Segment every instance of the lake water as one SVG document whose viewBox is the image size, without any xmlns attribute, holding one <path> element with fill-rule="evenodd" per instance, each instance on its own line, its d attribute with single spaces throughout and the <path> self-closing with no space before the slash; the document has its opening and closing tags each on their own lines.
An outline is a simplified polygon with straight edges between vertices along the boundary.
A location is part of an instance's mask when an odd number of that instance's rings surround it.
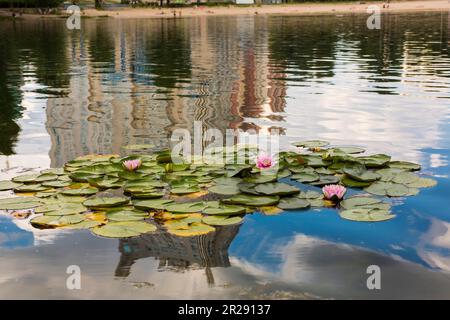
<svg viewBox="0 0 450 320">
<path fill-rule="evenodd" d="M 0 20 L 0 181 L 24 172 L 60 166 L 77 156 L 93 153 L 119 153 L 123 145 L 152 143 L 157 148 L 167 147 L 170 134 L 181 127 L 192 131 L 194 120 L 223 131 L 228 128 L 266 132 L 277 129 L 282 132 L 281 145 L 286 148 L 292 140 L 323 139 L 335 144 L 362 146 L 372 153 L 388 153 L 397 159 L 415 161 L 422 165 L 424 173 L 439 181 L 436 187 L 422 190 L 418 196 L 396 200 L 395 219 L 378 223 L 359 223 L 341 219 L 334 209 L 326 209 L 284 213 L 274 216 L 259 214 L 247 215 L 242 225 L 223 228 L 213 234 L 190 238 L 180 238 L 164 234 L 153 234 L 129 239 L 113 240 L 92 236 L 89 231 L 75 232 L 33 229 L 26 220 L 13 220 L 6 215 L 0 216 L 0 298 L 138 298 L 207 298 L 230 299 L 286 298 L 290 299 L 341 298 L 450 298 L 450 165 L 450 20 L 448 12 L 382 15 L 382 30 L 367 30 L 365 16 L 214 17 L 138 20 L 84 19 L 80 30 L 67 30 L 63 19 L 27 21 Z M 82 273 L 82 290 L 67 290 L 68 265 L 79 265 Z M 370 264 L 381 267 L 381 290 L 367 290 L 367 268 Z"/>
</svg>

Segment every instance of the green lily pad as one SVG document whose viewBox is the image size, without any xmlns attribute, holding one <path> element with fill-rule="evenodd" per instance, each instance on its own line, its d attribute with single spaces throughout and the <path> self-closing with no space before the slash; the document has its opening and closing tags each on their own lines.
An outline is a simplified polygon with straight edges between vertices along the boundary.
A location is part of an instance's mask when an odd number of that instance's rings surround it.
<svg viewBox="0 0 450 320">
<path fill-rule="evenodd" d="M 361 208 L 351 209 L 340 212 L 340 216 L 345 219 L 354 221 L 367 222 L 377 222 L 389 220 L 395 217 L 392 213 L 386 210 L 373 209 Z"/>
<path fill-rule="evenodd" d="M 41 205 L 41 203 L 40 199 L 32 197 L 16 197 L 14 198 L 8 198 L 0 199 L 0 210 L 16 210 L 29 209 L 37 207 Z"/>
<path fill-rule="evenodd" d="M 200 223 L 196 222 L 198 223 L 193 223 L 188 225 L 187 227 L 179 228 L 180 229 L 172 228 L 168 228 L 168 232 L 171 234 L 178 236 L 185 237 L 189 237 L 202 235 L 210 233 L 215 231 L 215 228 L 209 225 L 202 223 Z"/>
<path fill-rule="evenodd" d="M 266 183 L 277 181 L 278 178 L 277 175 L 263 174 L 259 174 L 257 175 L 256 175 L 244 178 L 244 182 L 247 183 L 261 184 Z"/>
<path fill-rule="evenodd" d="M 260 195 L 255 189 L 255 188 L 257 185 L 258 184 L 246 183 L 242 183 L 238 185 L 240 192 L 248 194 L 256 195 Z"/>
<path fill-rule="evenodd" d="M 264 206 L 268 206 L 277 204 L 279 201 L 279 197 L 277 196 L 258 196 L 246 194 L 239 194 L 227 199 L 223 199 L 222 202 L 228 204 L 237 204 L 250 206 L 255 207 Z"/>
<path fill-rule="evenodd" d="M 190 185 L 183 187 L 184 186 L 179 186 L 170 189 L 170 193 L 175 194 L 186 194 L 198 192 L 201 190 L 198 186 L 193 185 L 189 186 Z"/>
<path fill-rule="evenodd" d="M 391 157 L 387 155 L 383 154 L 376 154 L 374 155 L 366 156 L 356 158 L 360 161 L 362 161 L 367 168 L 376 168 L 383 167 L 387 165 L 391 159 Z"/>
<path fill-rule="evenodd" d="M 378 170 L 375 172 L 381 176 L 380 180 L 382 181 L 389 182 L 393 180 L 396 175 L 404 171 L 403 169 L 395 168 L 386 168 Z"/>
<path fill-rule="evenodd" d="M 301 191 L 296 187 L 285 183 L 281 183 L 277 182 L 278 183 L 270 183 L 260 184 L 255 187 L 255 191 L 261 194 L 267 195 L 280 196 L 285 196 L 290 195 L 297 194 Z"/>
<path fill-rule="evenodd" d="M 17 183 L 10 181 L 0 181 L 0 191 L 4 191 L 9 190 L 22 186 L 22 184 L 21 183 Z"/>
<path fill-rule="evenodd" d="M 88 187 L 90 188 L 71 189 L 62 190 L 61 193 L 62 194 L 68 196 L 87 196 L 96 194 L 99 190 L 98 189 L 93 187 Z"/>
<path fill-rule="evenodd" d="M 173 204 L 174 202 L 173 200 L 163 199 L 156 199 L 152 200 L 149 200 L 133 201 L 133 205 L 138 209 L 143 210 L 165 210 L 169 204 Z"/>
<path fill-rule="evenodd" d="M 344 200 L 340 203 L 340 206 L 345 209 L 352 209 L 358 207 L 363 207 L 380 203 L 383 202 L 379 199 L 368 197 L 356 196 L 354 197 L 348 198 Z"/>
<path fill-rule="evenodd" d="M 318 148 L 325 147 L 329 145 L 329 142 L 320 140 L 308 140 L 304 141 L 294 142 L 293 145 L 298 147 L 311 148 Z"/>
<path fill-rule="evenodd" d="M 68 181 L 64 181 L 54 180 L 56 181 L 51 181 L 43 182 L 42 185 L 43 187 L 54 188 L 61 188 L 66 187 L 72 184 Z"/>
<path fill-rule="evenodd" d="M 209 202 L 208 205 L 202 212 L 205 214 L 212 215 L 236 215 L 243 214 L 246 212 L 246 208 L 241 206 L 233 205 L 226 205 L 218 203 L 217 205 L 211 205 Z"/>
<path fill-rule="evenodd" d="M 357 147 L 338 147 L 334 149 L 347 154 L 357 154 L 365 152 L 365 149 Z"/>
<path fill-rule="evenodd" d="M 102 222 L 90 220 L 85 220 L 78 223 L 71 224 L 61 227 L 64 229 L 77 229 L 75 230 L 82 229 L 89 229 L 102 225 Z"/>
<path fill-rule="evenodd" d="M 77 172 L 73 172 L 75 173 L 71 173 L 69 176 L 73 181 L 80 182 L 88 182 L 88 179 L 91 179 L 100 178 L 100 175 L 96 175 L 91 173 Z"/>
<path fill-rule="evenodd" d="M 52 204 L 41 206 L 35 209 L 36 214 L 37 213 L 44 213 L 44 215 L 53 216 L 61 216 L 77 214 L 87 211 L 87 208 L 80 204 L 76 203 L 59 203 L 57 204 Z"/>
<path fill-rule="evenodd" d="M 144 220 L 148 215 L 148 213 L 141 211 L 136 210 L 124 209 L 118 208 L 120 209 L 115 209 L 109 210 L 106 212 L 106 216 L 109 221 L 135 221 Z"/>
<path fill-rule="evenodd" d="M 85 220 L 86 218 L 84 215 L 80 214 L 73 214 L 75 215 L 59 216 L 49 216 L 47 215 L 36 217 L 30 220 L 30 223 L 34 226 L 40 228 L 49 228 L 60 227 L 72 224 L 76 224 L 81 222 Z"/>
<path fill-rule="evenodd" d="M 333 175 L 320 175 L 319 178 L 319 180 L 308 184 L 320 187 L 331 184 L 336 184 L 339 182 L 339 178 Z"/>
<path fill-rule="evenodd" d="M 299 197 L 294 197 L 292 198 L 285 198 L 281 199 L 277 206 L 278 207 L 284 210 L 307 209 L 306 208 L 310 207 L 310 203 L 307 200 L 298 198 Z"/>
<path fill-rule="evenodd" d="M 89 184 L 95 187 L 105 189 L 109 189 L 118 188 L 122 187 L 123 183 L 122 182 L 121 183 L 119 178 L 113 177 L 101 176 L 103 177 L 92 178 L 88 178 L 87 180 Z"/>
<path fill-rule="evenodd" d="M 310 199 L 323 198 L 323 194 L 315 191 L 309 190 L 305 192 L 301 192 L 298 196 L 297 194 L 297 198 L 304 199 Z"/>
<path fill-rule="evenodd" d="M 38 192 L 43 191 L 49 189 L 46 187 L 41 186 L 43 185 L 37 184 L 25 184 L 14 188 L 14 192 L 18 193 L 23 192 L 27 193 L 30 192 Z"/>
<path fill-rule="evenodd" d="M 408 187 L 413 188 L 427 188 L 435 186 L 437 183 L 437 181 L 433 179 L 429 178 L 424 178 L 420 177 L 419 179 L 413 182 L 407 184 Z"/>
<path fill-rule="evenodd" d="M 219 184 L 208 188 L 208 191 L 214 193 L 222 195 L 234 195 L 240 193 L 240 190 L 238 186 L 236 185 L 229 185 Z"/>
<path fill-rule="evenodd" d="M 353 165 L 348 165 L 343 168 L 343 172 L 348 176 L 354 180 L 356 180 L 362 182 L 370 182 L 375 181 L 381 178 L 382 177 L 378 174 L 372 171 L 368 171 L 364 165 L 358 164 L 351 164 Z"/>
<path fill-rule="evenodd" d="M 392 161 L 387 165 L 391 168 L 395 168 L 407 170 L 412 171 L 417 171 L 421 169 L 421 166 L 418 164 L 410 162 L 404 161 Z"/>
<path fill-rule="evenodd" d="M 367 187 L 371 185 L 371 182 L 365 182 L 354 180 L 348 177 L 349 176 L 345 176 L 341 178 L 341 182 L 344 186 L 352 188 L 362 188 Z"/>
<path fill-rule="evenodd" d="M 315 173 L 298 173 L 291 176 L 291 179 L 297 180 L 298 182 L 305 183 L 309 183 L 314 182 L 319 180 L 320 178 L 319 174 Z"/>
<path fill-rule="evenodd" d="M 209 216 L 202 218 L 202 222 L 209 225 L 218 226 L 232 225 L 241 223 L 244 220 L 240 217 L 234 217 L 222 216 L 219 215 L 215 216 Z"/>
<path fill-rule="evenodd" d="M 40 173 L 43 174 L 51 174 L 60 176 L 61 175 L 65 175 L 65 173 L 64 168 L 52 168 L 50 169 L 46 169 L 41 171 Z"/>
<path fill-rule="evenodd" d="M 58 175 L 51 173 L 46 173 L 38 176 L 34 181 L 35 182 L 41 182 L 52 181 L 58 179 Z"/>
<path fill-rule="evenodd" d="M 419 180 L 420 177 L 417 175 L 411 172 L 400 172 L 393 177 L 392 182 L 402 184 L 409 184 Z"/>
<path fill-rule="evenodd" d="M 407 196 L 410 194 L 411 190 L 406 186 L 405 185 L 388 182 L 377 181 L 370 186 L 364 189 L 366 192 L 377 195 L 383 196 L 396 197 Z"/>
<path fill-rule="evenodd" d="M 201 212 L 206 207 L 205 203 L 201 202 L 191 202 L 187 203 L 176 203 L 170 204 L 166 206 L 166 210 L 169 212 L 178 213 L 190 213 Z"/>
<path fill-rule="evenodd" d="M 297 174 L 302 174 L 304 173 L 313 174 L 315 173 L 315 169 L 311 167 L 306 167 L 302 166 L 296 167 L 298 166 L 292 166 L 294 167 L 289 167 L 289 169 L 292 173 Z M 290 178 L 294 179 L 293 177 Z"/>
<path fill-rule="evenodd" d="M 12 182 L 21 183 L 33 183 L 35 180 L 40 174 L 28 174 L 26 175 L 21 175 L 13 178 L 12 181 Z"/>
<path fill-rule="evenodd" d="M 147 233 L 156 231 L 157 229 L 155 225 L 141 221 L 121 221 L 119 222 L 111 222 L 105 225 L 96 227 L 90 230 L 95 234 L 103 237 L 114 238 L 125 238 L 137 236 Z"/>
<path fill-rule="evenodd" d="M 83 205 L 90 208 L 106 208 L 115 207 L 128 204 L 129 203 L 129 199 L 124 197 L 94 197 L 83 202 Z"/>
<path fill-rule="evenodd" d="M 155 190 L 148 192 L 131 193 L 131 197 L 134 199 L 155 199 L 163 197 L 165 194 L 165 192 L 159 192 Z"/>
</svg>

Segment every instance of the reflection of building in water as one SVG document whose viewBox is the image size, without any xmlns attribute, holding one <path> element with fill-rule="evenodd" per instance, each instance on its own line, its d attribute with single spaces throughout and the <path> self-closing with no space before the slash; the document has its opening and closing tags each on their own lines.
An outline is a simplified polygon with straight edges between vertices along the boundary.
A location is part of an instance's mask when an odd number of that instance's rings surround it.
<svg viewBox="0 0 450 320">
<path fill-rule="evenodd" d="M 170 146 L 168 139 L 173 131 L 180 128 L 189 130 L 192 137 L 194 121 L 202 121 L 204 128 L 215 128 L 224 133 L 227 128 L 261 131 L 270 131 L 270 125 L 247 123 L 245 117 L 270 119 L 275 113 L 284 111 L 286 95 L 283 70 L 274 71 L 269 65 L 267 36 L 254 36 L 261 24 L 266 24 L 266 19 L 243 21 L 239 18 L 226 34 L 219 33 L 222 22 L 201 17 L 197 19 L 182 20 L 178 26 L 156 21 L 148 26 L 131 21 L 109 26 L 115 31 L 100 39 L 95 25 L 86 23 L 84 34 L 70 34 L 68 54 L 72 62 L 68 97 L 48 99 L 47 110 L 47 128 L 52 140 L 51 157 L 53 166 L 60 166 L 77 156 L 90 153 L 120 153 L 122 146 L 132 144 L 151 144 L 160 149 Z M 171 34 L 171 28 L 181 28 L 174 30 L 185 35 L 191 65 L 181 67 L 190 68 L 190 79 L 182 78 L 175 67 L 169 72 L 169 76 L 176 76 L 176 84 L 165 88 L 164 74 L 150 75 L 156 63 L 154 50 L 162 50 L 154 45 L 156 29 Z M 162 60 L 156 72 L 165 72 L 167 60 Z M 174 46 L 173 39 L 169 36 L 160 41 L 167 41 L 162 46 Z M 224 38 L 219 41 L 211 38 L 211 34 L 220 34 Z M 110 56 L 99 55 L 99 50 L 105 54 Z"/>
<path fill-rule="evenodd" d="M 121 277 L 125 277 L 129 276 L 131 267 L 137 260 L 145 258 L 152 257 L 159 260 L 159 269 L 164 270 L 181 271 L 193 268 L 205 268 L 207 276 L 208 283 L 213 283 L 214 281 L 210 268 L 219 267 L 226 267 L 230 266 L 228 251 L 229 246 L 239 231 L 240 225 L 223 227 L 217 227 L 215 232 L 204 235 L 192 237 L 180 237 L 172 235 L 166 232 L 160 232 L 153 234 L 146 234 L 139 237 L 125 239 L 121 239 L 119 243 L 119 249 L 121 256 L 119 263 L 116 269 L 116 276 Z"/>
</svg>

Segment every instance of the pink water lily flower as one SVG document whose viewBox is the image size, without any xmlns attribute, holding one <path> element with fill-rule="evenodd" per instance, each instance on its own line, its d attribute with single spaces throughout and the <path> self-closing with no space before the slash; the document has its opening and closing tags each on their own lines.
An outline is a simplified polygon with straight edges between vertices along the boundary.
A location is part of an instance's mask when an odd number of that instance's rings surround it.
<svg viewBox="0 0 450 320">
<path fill-rule="evenodd" d="M 338 185 L 327 185 L 322 188 L 322 189 L 325 199 L 334 201 L 338 201 L 342 200 L 346 192 L 346 188 L 344 186 Z"/>
<path fill-rule="evenodd" d="M 123 162 L 123 166 L 128 170 L 130 171 L 134 171 L 140 167 L 142 163 L 143 162 L 139 159 L 134 159 L 136 160 L 128 160 Z"/>
<path fill-rule="evenodd" d="M 275 161 L 271 156 L 263 154 L 259 154 L 261 155 L 258 155 L 255 162 L 256 162 L 256 167 L 260 169 L 267 169 L 272 167 L 275 165 Z"/>
</svg>

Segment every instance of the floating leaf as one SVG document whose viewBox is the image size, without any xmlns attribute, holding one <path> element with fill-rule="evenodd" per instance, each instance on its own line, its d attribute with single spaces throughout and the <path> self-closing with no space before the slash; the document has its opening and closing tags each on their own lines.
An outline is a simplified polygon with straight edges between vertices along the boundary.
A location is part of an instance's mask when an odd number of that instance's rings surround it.
<svg viewBox="0 0 450 320">
<path fill-rule="evenodd" d="M 294 142 L 293 145 L 298 147 L 311 148 L 320 148 L 329 145 L 329 142 L 325 141 L 317 140 L 308 140 L 304 141 Z"/>
<path fill-rule="evenodd" d="M 94 234 L 104 237 L 115 238 L 125 238 L 137 236 L 150 232 L 153 232 L 157 230 L 156 226 L 152 224 L 140 221 L 122 221 L 118 222 L 111 222 L 105 225 L 97 227 L 91 229 Z"/>
<path fill-rule="evenodd" d="M 294 198 L 285 198 L 281 199 L 277 206 L 282 209 L 285 210 L 305 209 L 309 207 L 310 207 L 310 203 L 307 200 L 298 198 L 296 197 L 292 197 Z"/>
<path fill-rule="evenodd" d="M 171 188 L 170 193 L 175 194 L 185 194 L 194 193 L 200 191 L 200 188 L 197 186 L 192 186 L 186 185 L 188 186 L 176 186 L 178 187 Z"/>
<path fill-rule="evenodd" d="M 404 171 L 403 169 L 393 168 L 386 168 L 378 170 L 375 172 L 381 176 L 380 180 L 383 181 L 388 182 L 392 181 L 395 176 L 399 173 Z"/>
<path fill-rule="evenodd" d="M 102 222 L 98 221 L 87 220 L 77 223 L 68 225 L 61 227 L 64 229 L 89 229 L 102 225 Z"/>
<path fill-rule="evenodd" d="M 393 177 L 392 182 L 402 184 L 409 184 L 419 180 L 420 177 L 417 175 L 413 173 L 409 172 L 400 172 Z"/>
<path fill-rule="evenodd" d="M 106 215 L 107 219 L 111 221 L 137 221 L 145 219 L 148 215 L 148 213 L 141 211 L 127 209 L 129 210 L 121 209 L 114 209 L 106 211 Z"/>
<path fill-rule="evenodd" d="M 260 184 L 255 187 L 255 191 L 261 194 L 267 195 L 282 196 L 297 194 L 301 191 L 297 187 L 284 183 L 280 183 L 276 182 L 278 183 L 270 183 Z"/>
<path fill-rule="evenodd" d="M 51 174 L 60 176 L 65 174 L 64 168 L 53 168 L 49 169 L 43 170 L 39 173 L 44 174 Z"/>
<path fill-rule="evenodd" d="M 58 203 L 56 204 L 52 204 L 41 206 L 35 209 L 36 214 L 37 213 L 44 213 L 44 215 L 59 216 L 69 215 L 81 213 L 86 211 L 87 209 L 83 205 L 76 203 Z"/>
<path fill-rule="evenodd" d="M 346 176 L 344 176 L 341 180 L 341 182 L 344 186 L 354 188 L 362 188 L 367 187 L 371 185 L 371 182 L 365 182 L 354 180 Z"/>
<path fill-rule="evenodd" d="M 321 193 L 314 191 L 309 190 L 305 192 L 301 192 L 297 197 L 301 199 L 314 199 L 321 198 L 323 197 L 322 193 Z"/>
<path fill-rule="evenodd" d="M 64 181 L 54 180 L 56 181 L 51 181 L 43 182 L 42 185 L 43 187 L 54 188 L 61 188 L 69 186 L 72 183 L 68 181 Z"/>
<path fill-rule="evenodd" d="M 193 223 L 186 228 L 181 229 L 169 228 L 168 231 L 169 233 L 177 236 L 188 237 L 202 235 L 210 233 L 215 231 L 215 228 L 206 224 L 200 223 Z"/>
<path fill-rule="evenodd" d="M 357 147 L 338 147 L 334 149 L 344 153 L 351 154 L 356 154 L 365 152 L 365 149 Z"/>
<path fill-rule="evenodd" d="M 257 174 L 259 175 L 255 175 L 248 177 L 244 178 L 244 182 L 246 183 L 250 183 L 259 184 L 272 182 L 277 181 L 278 178 L 277 175 L 263 174 Z"/>
<path fill-rule="evenodd" d="M 246 208 L 241 206 L 233 205 L 226 205 L 218 203 L 216 204 L 218 205 L 211 205 L 209 202 L 208 205 L 202 212 L 205 214 L 212 215 L 236 215 L 243 214 L 246 212 Z"/>
<path fill-rule="evenodd" d="M 34 192 L 38 192 L 43 191 L 49 189 L 46 187 L 41 186 L 43 185 L 37 184 L 23 184 L 25 185 L 21 185 L 15 188 L 14 187 L 14 192 L 20 193 L 19 192 L 25 193 L 29 192 L 33 193 Z"/>
<path fill-rule="evenodd" d="M 406 186 L 401 184 L 397 184 L 389 182 L 383 182 L 379 181 L 374 183 L 368 187 L 363 190 L 367 191 L 369 193 L 382 196 L 397 197 L 404 196 L 408 196 L 408 195 L 412 190 Z"/>
<path fill-rule="evenodd" d="M 95 174 L 90 173 L 78 172 L 73 172 L 75 173 L 71 173 L 69 176 L 73 181 L 82 182 L 88 182 L 88 179 L 91 179 L 100 178 L 100 176 Z"/>
<path fill-rule="evenodd" d="M 58 179 L 58 175 L 51 173 L 44 173 L 46 174 L 42 174 L 35 178 L 34 182 L 39 182 L 52 181 Z"/>
<path fill-rule="evenodd" d="M 17 197 L 13 198 L 8 198 L 0 199 L 0 210 L 16 210 L 29 209 L 37 207 L 41 205 L 40 199 L 32 197 Z"/>
<path fill-rule="evenodd" d="M 362 207 L 379 203 L 383 202 L 379 199 L 369 197 L 355 196 L 357 197 L 353 197 L 343 200 L 340 204 L 340 206 L 345 209 L 352 209 L 358 207 Z"/>
<path fill-rule="evenodd" d="M 223 199 L 222 202 L 228 204 L 238 204 L 256 207 L 263 206 L 268 206 L 277 204 L 279 201 L 279 197 L 277 196 L 259 196 L 244 194 L 239 194 L 227 199 Z"/>
<path fill-rule="evenodd" d="M 62 190 L 61 193 L 62 194 L 68 196 L 87 196 L 96 194 L 98 191 L 98 189 L 93 187 L 88 187 L 90 188 L 71 189 Z"/>
<path fill-rule="evenodd" d="M 174 204 L 173 200 L 163 199 L 157 199 L 153 200 L 133 201 L 133 205 L 138 209 L 143 210 L 165 210 L 169 204 Z"/>
<path fill-rule="evenodd" d="M 407 186 L 411 188 L 426 188 L 435 186 L 437 183 L 438 182 L 430 178 L 424 178 L 420 177 L 419 179 L 411 183 L 408 183 Z"/>
<path fill-rule="evenodd" d="M 239 187 L 236 185 L 229 185 L 219 184 L 208 188 L 208 191 L 214 193 L 224 195 L 234 195 L 239 193 L 240 191 Z"/>
<path fill-rule="evenodd" d="M 291 176 L 291 179 L 297 180 L 298 182 L 305 183 L 309 183 L 317 181 L 320 179 L 319 174 L 315 173 L 298 173 Z"/>
<path fill-rule="evenodd" d="M 47 215 L 36 217 L 30 220 L 30 223 L 34 226 L 40 228 L 49 228 L 60 227 L 72 224 L 76 224 L 80 222 L 85 220 L 85 216 L 81 214 L 73 214 L 75 215 L 59 216 L 49 216 Z"/>
<path fill-rule="evenodd" d="M 95 187 L 101 188 L 104 189 L 118 188 L 122 187 L 122 183 L 119 178 L 114 177 L 102 176 L 103 177 L 92 178 L 88 178 L 87 180 L 89 184 Z"/>
<path fill-rule="evenodd" d="M 339 182 L 339 178 L 333 175 L 320 175 L 319 178 L 319 180 L 311 183 L 310 184 L 314 186 L 318 186 L 320 187 L 331 184 L 336 184 Z"/>
<path fill-rule="evenodd" d="M 418 164 L 410 162 L 404 161 L 392 161 L 387 165 L 391 168 L 395 168 L 407 170 L 412 171 L 416 171 L 421 169 L 421 166 Z"/>
<path fill-rule="evenodd" d="M 244 220 L 240 217 L 233 217 L 223 216 L 217 215 L 219 216 L 209 216 L 205 217 L 202 219 L 203 223 L 210 225 L 217 226 L 221 226 L 237 224 L 242 222 Z"/>
<path fill-rule="evenodd" d="M 374 154 L 376 155 L 372 155 L 363 157 L 360 157 L 356 158 L 364 163 L 364 165 L 368 168 L 375 168 L 382 167 L 388 164 L 391 158 L 390 156 L 383 154 Z"/>
<path fill-rule="evenodd" d="M 189 213 L 200 212 L 206 207 L 205 203 L 201 202 L 191 202 L 187 203 L 178 203 L 170 204 L 166 206 L 166 210 L 170 212 L 177 213 Z"/>
<path fill-rule="evenodd" d="M 35 179 L 40 175 L 38 174 L 29 174 L 25 175 L 21 175 L 13 178 L 12 181 L 18 183 L 31 183 L 35 181 Z"/>
<path fill-rule="evenodd" d="M 360 208 L 355 209 L 351 209 L 340 212 L 340 216 L 345 219 L 354 221 L 369 222 L 374 222 L 385 221 L 391 219 L 395 217 L 395 215 L 392 215 L 389 211 L 385 210 L 374 209 Z"/>
<path fill-rule="evenodd" d="M 129 203 L 129 199 L 124 197 L 94 197 L 83 202 L 83 205 L 90 208 L 106 208 L 115 207 L 127 204 Z"/>
<path fill-rule="evenodd" d="M 378 174 L 372 171 L 368 171 L 364 165 L 355 163 L 355 164 L 344 166 L 343 171 L 346 175 L 355 180 L 363 182 L 370 182 L 375 181 L 381 178 L 382 177 Z"/>
<path fill-rule="evenodd" d="M 22 186 L 22 184 L 21 183 L 17 183 L 10 181 L 0 181 L 0 191 L 4 191 L 9 190 Z"/>
</svg>

